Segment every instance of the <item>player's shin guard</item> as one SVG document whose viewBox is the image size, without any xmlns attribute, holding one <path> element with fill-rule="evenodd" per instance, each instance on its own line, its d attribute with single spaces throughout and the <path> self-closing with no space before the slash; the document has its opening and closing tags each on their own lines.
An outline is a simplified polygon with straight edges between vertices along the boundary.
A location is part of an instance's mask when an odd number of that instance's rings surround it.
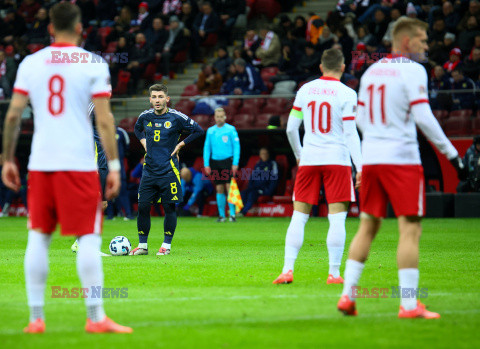
<svg viewBox="0 0 480 349">
<path fill-rule="evenodd" d="M 170 245 L 172 241 L 175 231 L 177 223 L 177 216 L 175 210 L 175 204 L 163 204 L 164 212 L 165 210 L 164 227 L 164 244 L 166 244 Z"/>
<path fill-rule="evenodd" d="M 77 271 L 83 288 L 88 289 L 85 300 L 87 308 L 87 318 L 94 322 L 102 321 L 105 317 L 103 306 L 102 292 L 103 290 L 103 275 L 102 262 L 100 254 L 101 237 L 96 234 L 88 234 L 79 238 L 79 249 L 77 255 Z"/>
<path fill-rule="evenodd" d="M 328 214 L 329 228 L 326 242 L 329 256 L 329 272 L 334 278 L 338 278 L 340 275 L 340 267 L 343 254 L 346 236 L 345 221 L 347 216 L 347 212 L 341 212 L 334 214 Z"/>
<path fill-rule="evenodd" d="M 290 224 L 288 228 L 286 237 L 285 254 L 285 261 L 282 273 L 286 273 L 290 270 L 294 271 L 293 270 L 295 261 L 298 255 L 298 253 L 303 244 L 304 236 L 304 231 L 305 225 L 309 218 L 309 215 L 298 211 L 294 211 L 292 217 Z"/>
<path fill-rule="evenodd" d="M 44 305 L 44 294 L 48 272 L 48 251 L 51 239 L 51 235 L 44 234 L 31 230 L 28 236 L 28 242 L 24 260 L 26 287 L 29 307 L 30 305 L 30 322 L 34 322 L 37 319 L 44 319 L 43 307 Z"/>
<path fill-rule="evenodd" d="M 225 218 L 225 211 L 226 199 L 226 195 L 222 193 L 217 193 L 216 195 L 216 199 L 218 208 L 219 216 L 223 218 Z"/>
<path fill-rule="evenodd" d="M 138 207 L 137 227 L 138 231 L 139 239 L 139 243 L 147 243 L 150 229 L 151 225 L 150 215 L 151 203 L 139 202 Z"/>
</svg>

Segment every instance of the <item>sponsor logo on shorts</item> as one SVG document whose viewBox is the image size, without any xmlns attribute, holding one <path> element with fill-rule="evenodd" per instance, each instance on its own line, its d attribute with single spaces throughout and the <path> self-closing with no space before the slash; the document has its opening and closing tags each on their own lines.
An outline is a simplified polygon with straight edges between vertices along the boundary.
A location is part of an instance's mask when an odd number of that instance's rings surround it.
<svg viewBox="0 0 480 349">
<path fill-rule="evenodd" d="M 359 286 L 353 286 L 352 291 L 350 295 L 351 298 L 428 298 L 428 288 L 402 288 L 399 286 L 394 286 L 381 288 L 377 287 L 369 288 L 363 288 Z"/>
<path fill-rule="evenodd" d="M 52 292 L 51 297 L 54 298 L 128 298 L 128 288 L 107 288 L 99 286 L 93 286 L 90 288 L 78 288 L 80 287 L 67 288 L 59 286 L 51 286 Z"/>
</svg>

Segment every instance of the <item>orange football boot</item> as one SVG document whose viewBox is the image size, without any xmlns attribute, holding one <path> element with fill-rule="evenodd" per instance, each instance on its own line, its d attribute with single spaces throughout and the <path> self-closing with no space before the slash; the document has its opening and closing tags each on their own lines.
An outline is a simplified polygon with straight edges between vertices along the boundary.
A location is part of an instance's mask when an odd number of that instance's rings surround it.
<svg viewBox="0 0 480 349">
<path fill-rule="evenodd" d="M 273 284 L 288 284 L 293 282 L 293 272 L 294 271 L 290 270 L 286 273 L 281 273 L 273 282 Z"/>
<path fill-rule="evenodd" d="M 440 314 L 438 313 L 432 312 L 427 310 L 425 305 L 423 304 L 418 300 L 417 301 L 417 306 L 415 309 L 411 310 L 405 310 L 401 305 L 398 316 L 400 318 L 417 318 L 432 319 L 436 319 L 440 318 Z"/>
<path fill-rule="evenodd" d="M 40 318 L 37 318 L 34 322 L 30 322 L 28 326 L 24 328 L 23 332 L 26 333 L 44 333 L 45 331 L 46 326 L 44 320 Z"/>
<path fill-rule="evenodd" d="M 355 316 L 357 315 L 357 309 L 356 311 L 355 301 L 350 300 L 350 299 L 347 295 L 343 295 L 337 304 L 337 309 L 343 313 L 344 315 Z"/>
<path fill-rule="evenodd" d="M 344 279 L 340 276 L 336 278 L 331 274 L 329 274 L 328 278 L 326 283 L 329 284 L 342 284 L 344 283 Z"/>
<path fill-rule="evenodd" d="M 106 316 L 103 320 L 98 322 L 93 322 L 87 318 L 87 322 L 85 328 L 86 332 L 91 333 L 132 333 L 133 329 L 129 327 L 123 326 L 116 323 L 112 320 Z"/>
</svg>

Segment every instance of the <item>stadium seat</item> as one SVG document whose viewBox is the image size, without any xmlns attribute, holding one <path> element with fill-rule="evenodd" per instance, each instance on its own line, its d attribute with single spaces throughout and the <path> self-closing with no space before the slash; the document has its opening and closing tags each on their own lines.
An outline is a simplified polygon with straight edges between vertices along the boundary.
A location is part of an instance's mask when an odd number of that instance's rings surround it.
<svg viewBox="0 0 480 349">
<path fill-rule="evenodd" d="M 111 27 L 99 27 L 97 31 L 97 35 L 100 36 L 103 49 L 107 47 L 106 42 L 106 37 L 111 33 L 112 29 Z"/>
<path fill-rule="evenodd" d="M 277 195 L 281 195 L 285 192 L 286 180 L 287 175 L 289 166 L 288 161 L 286 155 L 280 154 L 275 157 L 275 161 L 277 162 L 278 166 L 279 179 L 277 188 L 276 193 Z"/>
<path fill-rule="evenodd" d="M 472 124 L 472 128 L 473 134 L 477 135 L 480 134 L 480 116 L 477 116 L 477 117 L 473 119 Z"/>
<path fill-rule="evenodd" d="M 471 134 L 472 122 L 468 116 L 457 116 L 455 117 L 451 117 L 445 120 L 444 125 L 445 134 L 448 136 L 463 136 Z"/>
<path fill-rule="evenodd" d="M 242 100 L 240 99 L 229 99 L 228 104 L 229 107 L 232 107 L 236 109 L 236 110 L 240 108 L 242 105 Z"/>
<path fill-rule="evenodd" d="M 181 96 L 195 96 L 199 94 L 199 91 L 196 84 L 190 84 L 192 85 L 187 85 L 184 90 Z"/>
<path fill-rule="evenodd" d="M 118 126 L 124 129 L 125 131 L 130 132 L 134 132 L 134 127 L 137 120 L 137 118 L 135 117 L 131 117 L 129 118 L 125 118 L 120 121 Z"/>
<path fill-rule="evenodd" d="M 206 129 L 209 127 L 213 125 L 213 124 L 212 120 L 210 116 L 205 114 L 198 114 L 191 117 L 204 129 Z"/>
<path fill-rule="evenodd" d="M 229 105 L 225 106 L 223 108 L 225 111 L 227 118 L 228 119 L 235 116 L 238 113 L 239 107 L 236 107 Z"/>
<path fill-rule="evenodd" d="M 449 118 L 464 117 L 468 117 L 472 116 L 473 111 L 469 109 L 465 109 L 461 110 L 455 110 L 450 112 L 449 117 Z"/>
<path fill-rule="evenodd" d="M 197 171 L 201 171 L 204 166 L 203 157 L 196 157 L 192 167 Z"/>
<path fill-rule="evenodd" d="M 107 46 L 107 47 L 105 51 L 107 53 L 115 53 L 117 46 L 117 41 L 114 41 L 110 42 Z"/>
<path fill-rule="evenodd" d="M 266 113 L 263 113 L 255 115 L 254 120 L 253 126 L 256 128 L 262 129 L 266 129 L 268 125 L 268 122 L 272 114 Z"/>
<path fill-rule="evenodd" d="M 232 122 L 235 127 L 239 129 L 248 129 L 253 127 L 254 115 L 255 114 L 248 113 L 244 113 L 242 114 L 236 114 L 234 117 Z"/>
<path fill-rule="evenodd" d="M 243 106 L 238 110 L 238 114 L 251 114 L 252 116 L 258 113 L 258 109 L 256 106 L 252 105 Z"/>
<path fill-rule="evenodd" d="M 188 57 L 188 50 L 185 50 L 177 52 L 172 61 L 172 63 L 180 64 L 186 62 L 186 61 Z"/>
<path fill-rule="evenodd" d="M 442 125 L 445 120 L 448 116 L 448 111 L 446 110 L 433 110 L 433 113 L 435 117 L 439 122 Z"/>
<path fill-rule="evenodd" d="M 288 103 L 288 100 L 284 98 L 267 98 L 266 101 L 265 106 L 270 105 L 285 107 Z"/>
<path fill-rule="evenodd" d="M 125 95 L 127 92 L 128 83 L 130 79 L 132 73 L 124 71 L 120 71 L 118 75 L 118 80 L 117 85 L 112 92 L 116 95 Z"/>
<path fill-rule="evenodd" d="M 260 110 L 262 113 L 266 113 L 270 114 L 279 115 L 285 112 L 285 106 L 278 105 L 272 104 L 268 104 Z"/>
<path fill-rule="evenodd" d="M 244 169 L 252 169 L 256 166 L 255 165 L 259 160 L 260 159 L 258 155 L 252 155 L 248 160 L 246 166 L 245 164 Z M 248 185 L 249 180 L 247 179 L 243 179 L 241 175 L 240 178 L 237 179 L 238 186 L 240 190 L 241 191 L 246 189 Z"/>
<path fill-rule="evenodd" d="M 357 79 L 353 79 L 349 80 L 344 84 L 354 90 L 356 90 L 359 84 L 359 80 Z"/>
<path fill-rule="evenodd" d="M 254 6 L 253 11 L 255 15 L 263 15 L 267 16 L 270 20 L 272 20 L 281 12 L 282 8 L 281 4 L 275 0 L 256 0 L 254 4 Z"/>
<path fill-rule="evenodd" d="M 45 46 L 45 45 L 37 43 L 27 44 L 27 48 L 32 54 L 44 48 Z"/>
<path fill-rule="evenodd" d="M 217 44 L 218 40 L 218 34 L 216 33 L 210 33 L 205 40 L 201 45 L 203 47 L 213 47 Z"/>
<path fill-rule="evenodd" d="M 190 115 L 196 105 L 195 102 L 187 99 L 182 99 L 175 105 L 175 109 L 187 115 Z"/>
<path fill-rule="evenodd" d="M 149 63 L 146 67 L 142 78 L 149 82 L 153 82 L 154 80 L 154 78 L 157 68 L 155 63 Z"/>
<path fill-rule="evenodd" d="M 263 107 L 265 103 L 265 99 L 261 98 L 251 98 L 247 99 L 244 99 L 243 102 L 243 106 L 252 106 L 259 110 Z"/>
</svg>

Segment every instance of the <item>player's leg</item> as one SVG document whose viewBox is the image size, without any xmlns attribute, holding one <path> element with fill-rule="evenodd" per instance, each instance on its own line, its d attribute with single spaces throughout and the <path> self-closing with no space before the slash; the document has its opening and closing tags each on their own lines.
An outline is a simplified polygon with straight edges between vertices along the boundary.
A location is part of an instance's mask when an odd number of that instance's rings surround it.
<svg viewBox="0 0 480 349">
<path fill-rule="evenodd" d="M 219 217 L 216 222 L 225 222 L 226 212 L 225 213 L 226 199 L 225 187 L 224 183 L 219 183 L 221 184 L 216 184 L 216 198 L 219 216 Z"/>
<path fill-rule="evenodd" d="M 228 200 L 227 199 L 229 210 L 229 221 L 232 222 L 236 222 L 236 206 L 232 203 L 228 202 Z M 225 184 L 226 196 L 227 197 L 228 197 L 230 189 L 230 182 L 229 182 Z"/>
<path fill-rule="evenodd" d="M 138 232 L 139 242 L 138 247 L 132 250 L 128 255 L 148 255 L 148 237 L 150 230 L 151 224 L 150 211 L 152 202 L 157 202 L 159 193 L 155 185 L 155 180 L 144 176 L 142 176 L 141 182 L 139 187 L 138 202 L 137 230 Z"/>
<path fill-rule="evenodd" d="M 171 248 L 171 244 L 174 236 L 177 223 L 177 217 L 175 209 L 175 203 L 163 203 L 162 205 L 164 209 L 165 214 L 164 221 L 164 240 L 159 251 L 156 255 L 166 255 L 170 254 Z"/>
<path fill-rule="evenodd" d="M 349 202 L 336 202 L 328 205 L 328 212 L 329 228 L 326 241 L 329 258 L 329 275 L 327 281 L 328 284 L 334 284 L 343 283 L 343 279 L 340 275 L 340 267 L 345 245 L 346 235 L 345 223 L 349 204 Z"/>
</svg>

